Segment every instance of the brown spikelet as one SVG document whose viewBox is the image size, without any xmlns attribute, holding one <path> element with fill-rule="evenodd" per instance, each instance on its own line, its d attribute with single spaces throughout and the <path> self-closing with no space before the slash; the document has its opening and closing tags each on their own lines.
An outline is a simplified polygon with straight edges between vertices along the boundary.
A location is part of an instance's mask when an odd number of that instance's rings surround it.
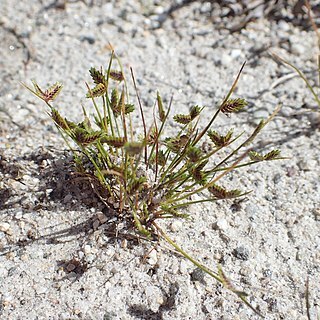
<svg viewBox="0 0 320 320">
<path fill-rule="evenodd" d="M 149 130 L 149 133 L 146 140 L 147 145 L 152 145 L 156 143 L 158 136 L 157 131 L 158 130 L 154 127 Z"/>
<path fill-rule="evenodd" d="M 200 107 L 196 105 L 197 106 L 193 106 L 190 110 L 189 114 L 191 118 L 191 120 L 195 119 L 200 113 L 201 112 L 201 108 Z"/>
<path fill-rule="evenodd" d="M 194 163 L 198 161 L 202 155 L 202 151 L 199 148 L 192 146 L 188 148 L 187 152 L 187 156 L 190 161 Z"/>
<path fill-rule="evenodd" d="M 119 137 L 105 136 L 107 137 L 103 137 L 103 140 L 102 138 L 101 142 L 106 143 L 111 146 L 116 148 L 120 148 L 124 146 L 126 142 L 124 137 Z"/>
<path fill-rule="evenodd" d="M 55 100 L 62 89 L 62 84 L 58 82 L 55 83 L 55 84 L 51 86 L 46 90 L 44 94 L 45 94 L 45 99 L 44 99 L 46 102 Z"/>
<path fill-rule="evenodd" d="M 264 155 L 264 160 L 273 160 L 279 156 L 280 154 L 280 150 L 276 150 L 278 149 L 274 150 L 273 150 L 268 153 Z"/>
<path fill-rule="evenodd" d="M 273 160 L 277 158 L 280 154 L 280 150 L 276 150 L 278 149 L 274 150 L 273 150 L 268 153 L 264 155 L 259 154 L 258 152 L 252 151 L 249 152 L 249 156 L 252 161 L 264 161 Z"/>
<path fill-rule="evenodd" d="M 72 130 L 78 127 L 78 125 L 77 124 L 73 122 L 68 120 L 65 118 L 65 120 L 68 126 L 68 128 Z"/>
<path fill-rule="evenodd" d="M 222 269 L 220 265 L 218 265 L 218 273 L 221 279 L 224 286 L 229 290 L 233 292 L 239 296 L 240 296 L 244 297 L 248 295 L 245 292 L 237 290 L 230 280 L 225 274 Z"/>
<path fill-rule="evenodd" d="M 32 81 L 35 91 L 36 95 L 40 98 L 46 102 L 52 101 L 56 99 L 62 88 L 63 87 L 61 83 L 57 82 L 48 88 L 47 90 L 43 91 L 36 82 L 37 81 L 33 80 Z"/>
<path fill-rule="evenodd" d="M 91 91 L 87 93 L 86 97 L 89 98 L 93 98 L 101 96 L 106 93 L 106 88 L 104 84 L 102 83 L 97 84 L 92 90 L 91 88 Z"/>
<path fill-rule="evenodd" d="M 248 155 L 249 155 L 249 158 L 253 161 L 262 161 L 264 160 L 264 156 L 259 153 L 254 151 L 250 151 Z"/>
<path fill-rule="evenodd" d="M 96 131 L 88 132 L 86 130 L 79 127 L 77 128 L 76 128 L 74 132 L 75 140 L 79 143 L 83 145 L 87 145 L 92 143 L 94 142 L 101 137 L 101 133 L 100 131 Z"/>
<path fill-rule="evenodd" d="M 181 124 L 187 124 L 191 122 L 192 120 L 191 116 L 189 115 L 178 114 L 173 117 L 174 121 L 175 121 Z"/>
<path fill-rule="evenodd" d="M 118 104 L 118 109 L 122 112 L 120 113 L 124 113 L 125 109 L 125 93 L 124 88 L 121 93 L 120 98 Z"/>
<path fill-rule="evenodd" d="M 266 124 L 267 123 L 263 120 L 261 120 L 257 127 L 256 127 L 254 131 L 251 135 L 247 140 L 243 146 L 247 146 L 248 145 L 252 142 L 253 142 L 253 141 L 263 128 Z"/>
<path fill-rule="evenodd" d="M 122 72 L 121 71 L 111 70 L 109 74 L 110 78 L 116 81 L 120 81 L 119 82 L 124 80 L 124 77 Z"/>
<path fill-rule="evenodd" d="M 82 106 L 84 116 L 84 120 L 78 124 L 78 127 L 82 128 L 88 131 L 88 132 L 90 131 L 92 126 L 91 127 L 91 122 L 88 116 L 87 115 L 86 111 L 84 106 Z"/>
<path fill-rule="evenodd" d="M 203 161 L 199 164 L 191 169 L 191 174 L 194 180 L 198 183 L 202 185 L 203 185 L 207 182 L 206 181 L 205 173 L 202 171 L 208 162 L 207 160 L 205 161 Z"/>
<path fill-rule="evenodd" d="M 158 163 L 160 166 L 164 166 L 166 163 L 166 158 L 165 154 L 163 150 L 161 150 L 158 152 L 158 156 L 157 159 Z"/>
<path fill-rule="evenodd" d="M 125 112 L 125 93 L 123 89 L 120 96 L 120 100 L 119 98 L 117 105 L 112 109 L 114 113 L 114 114 L 117 118 L 122 112 Z"/>
<path fill-rule="evenodd" d="M 165 139 L 165 143 L 166 145 L 171 151 L 176 152 L 180 151 L 187 143 L 189 139 L 187 135 L 181 135 L 180 137 L 174 138 L 169 138 Z"/>
<path fill-rule="evenodd" d="M 208 136 L 215 145 L 217 147 L 223 147 L 228 145 L 231 139 L 233 132 L 233 130 L 229 130 L 227 134 L 225 136 L 221 135 L 215 131 L 213 130 L 208 130 Z"/>
<path fill-rule="evenodd" d="M 105 77 L 102 72 L 98 70 L 93 67 L 91 68 L 90 68 L 89 72 L 94 83 L 97 85 L 100 83 L 105 84 L 106 80 Z"/>
<path fill-rule="evenodd" d="M 112 91 L 111 96 L 110 102 L 110 106 L 113 111 L 114 113 L 117 107 L 119 98 L 118 97 L 118 91 L 115 87 Z"/>
<path fill-rule="evenodd" d="M 116 166 L 114 165 L 110 171 L 107 171 L 107 174 L 115 174 L 120 177 L 123 178 L 124 178 L 124 168 L 120 167 L 121 166 Z"/>
<path fill-rule="evenodd" d="M 157 94 L 157 98 L 158 112 L 160 121 L 163 122 L 165 119 L 165 112 L 163 106 L 162 100 L 160 95 L 158 91 Z"/>
<path fill-rule="evenodd" d="M 52 108 L 51 111 L 51 117 L 56 124 L 61 128 L 65 130 L 68 130 L 69 128 L 67 121 L 62 117 L 56 109 Z"/>
<path fill-rule="evenodd" d="M 223 271 L 220 265 L 219 265 L 218 269 L 218 273 L 222 280 L 223 281 L 223 285 L 228 289 L 232 291 L 235 291 L 235 288 L 231 282 L 227 277 Z"/>
<path fill-rule="evenodd" d="M 247 101 L 241 98 L 237 98 L 235 99 L 228 99 L 221 107 L 221 112 L 226 113 L 231 113 L 240 111 L 243 108 L 247 105 Z"/>
<path fill-rule="evenodd" d="M 208 191 L 214 195 L 217 199 L 228 199 L 237 197 L 241 195 L 241 191 L 237 189 L 232 190 L 228 191 L 225 189 L 215 184 L 214 184 L 209 187 L 208 186 Z"/>
<path fill-rule="evenodd" d="M 178 114 L 173 117 L 174 121 L 175 121 L 182 124 L 188 124 L 196 118 L 200 113 L 201 112 L 201 108 L 198 106 L 193 106 L 190 110 L 189 114 L 187 115 L 182 114 Z"/>
<path fill-rule="evenodd" d="M 132 104 L 125 104 L 125 109 L 124 107 L 125 111 L 124 109 L 125 114 L 128 114 L 134 111 L 135 109 L 134 105 Z"/>
<path fill-rule="evenodd" d="M 41 98 L 43 98 L 44 94 L 44 93 L 37 83 L 35 82 L 37 81 L 33 80 L 32 81 L 35 91 L 35 93 Z"/>
</svg>

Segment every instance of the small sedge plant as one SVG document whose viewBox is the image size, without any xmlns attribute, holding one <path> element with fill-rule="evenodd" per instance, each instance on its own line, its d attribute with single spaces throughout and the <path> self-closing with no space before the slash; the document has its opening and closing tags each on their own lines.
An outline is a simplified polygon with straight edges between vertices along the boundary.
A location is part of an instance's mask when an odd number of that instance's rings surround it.
<svg viewBox="0 0 320 320">
<path fill-rule="evenodd" d="M 313 29 L 317 37 L 318 47 L 317 65 L 318 81 L 318 88 L 316 88 L 312 85 L 310 81 L 306 76 L 301 70 L 301 69 L 296 66 L 285 59 L 273 53 L 273 57 L 277 60 L 286 65 L 287 65 L 292 68 L 305 83 L 309 91 L 310 92 L 319 108 L 318 111 L 320 111 L 320 94 L 316 92 L 320 87 L 320 33 L 311 13 L 311 7 L 309 1 L 305 0 L 305 5 L 307 9 L 309 19 L 311 23 Z"/>
<path fill-rule="evenodd" d="M 172 97 L 169 105 L 165 106 L 159 93 L 155 96 L 155 105 L 152 123 L 148 128 L 132 69 L 131 75 L 137 98 L 137 107 L 130 102 L 123 70 L 118 57 L 113 52 L 107 70 L 93 68 L 89 70 L 94 86 L 87 85 L 86 97 L 92 101 L 94 114 L 91 118 L 83 106 L 83 121 L 79 123 L 72 122 L 61 115 L 57 108 L 52 104 L 62 89 L 62 84 L 57 82 L 46 90 L 41 89 L 37 83 L 33 80 L 33 88 L 23 85 L 47 104 L 49 115 L 73 154 L 77 172 L 88 178 L 92 187 L 102 201 L 127 223 L 128 228 L 146 240 L 164 239 L 178 252 L 196 266 L 214 278 L 235 294 L 258 315 L 260 313 L 247 300 L 246 293 L 236 289 L 220 267 L 216 272 L 205 266 L 185 252 L 156 222 L 161 219 L 185 218 L 189 216 L 182 209 L 193 204 L 240 197 L 248 193 L 237 189 L 226 190 L 220 183 L 221 178 L 231 171 L 259 162 L 280 159 L 280 150 L 273 150 L 263 154 L 253 151 L 249 146 L 261 130 L 276 115 L 277 109 L 267 120 L 262 120 L 254 130 L 240 143 L 241 134 L 235 136 L 232 129 L 222 133 L 213 129 L 214 122 L 220 113 L 229 115 L 242 109 L 248 104 L 244 99 L 231 97 L 239 79 L 244 63 L 229 92 L 213 113 L 206 126 L 200 129 L 199 118 L 205 107 L 192 106 L 188 114 L 176 114 L 172 117 L 177 126 L 177 133 L 166 138 L 165 134 L 172 105 Z M 133 132 L 131 114 L 136 111 L 140 114 L 143 136 L 136 136 Z M 195 200 L 192 196 L 201 193 L 205 197 Z M 116 62 L 118 70 L 112 68 Z M 210 148 L 204 147 L 209 144 Z"/>
</svg>

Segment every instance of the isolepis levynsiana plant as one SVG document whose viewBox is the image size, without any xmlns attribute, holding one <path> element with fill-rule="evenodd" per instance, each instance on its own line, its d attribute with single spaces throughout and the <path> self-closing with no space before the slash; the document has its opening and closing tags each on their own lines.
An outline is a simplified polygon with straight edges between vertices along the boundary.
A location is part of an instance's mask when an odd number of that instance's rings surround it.
<svg viewBox="0 0 320 320">
<path fill-rule="evenodd" d="M 231 98 L 244 66 L 242 66 L 232 86 L 221 103 L 216 108 L 206 126 L 200 127 L 199 118 L 205 108 L 197 105 L 191 106 L 188 114 L 177 113 L 173 116 L 177 129 L 175 134 L 166 136 L 169 118 L 173 109 L 172 98 L 166 107 L 159 93 L 155 96 L 154 116 L 152 123 L 147 126 L 143 109 L 132 69 L 131 76 L 137 97 L 137 105 L 130 102 L 125 76 L 119 59 L 113 51 L 107 70 L 93 68 L 89 70 L 94 86 L 87 85 L 86 98 L 91 100 L 94 112 L 92 117 L 83 106 L 83 122 L 76 123 L 62 116 L 53 102 L 61 91 L 62 84 L 57 82 L 44 91 L 34 80 L 32 88 L 24 84 L 26 88 L 46 103 L 48 113 L 73 155 L 76 171 L 86 177 L 102 202 L 126 222 L 126 228 L 146 239 L 153 240 L 163 239 L 173 246 L 175 250 L 199 268 L 217 280 L 234 293 L 247 305 L 258 314 L 260 313 L 247 301 L 245 292 L 236 289 L 219 265 L 216 272 L 205 266 L 185 252 L 156 222 L 160 219 L 184 218 L 188 216 L 183 209 L 193 204 L 245 196 L 248 192 L 237 189 L 225 189 L 219 180 L 231 171 L 259 162 L 280 159 L 280 150 L 272 150 L 263 154 L 254 151 L 250 145 L 260 131 L 276 115 L 277 109 L 267 120 L 262 120 L 253 131 L 244 138 L 244 133 L 235 135 L 231 128 L 222 133 L 214 129 L 214 122 L 221 113 L 229 115 L 243 109 L 247 104 L 246 100 L 241 98 Z M 133 133 L 133 126 L 131 114 L 138 111 L 144 135 L 138 136 Z M 203 197 L 194 201 L 192 196 L 201 193 Z M 227 151 L 223 157 L 219 156 L 222 150 Z"/>
</svg>

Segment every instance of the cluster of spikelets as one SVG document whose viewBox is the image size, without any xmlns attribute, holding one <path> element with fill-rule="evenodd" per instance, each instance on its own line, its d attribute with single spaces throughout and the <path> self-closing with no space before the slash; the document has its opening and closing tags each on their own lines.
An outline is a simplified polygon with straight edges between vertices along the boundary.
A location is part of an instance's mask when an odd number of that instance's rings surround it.
<svg viewBox="0 0 320 320">
<path fill-rule="evenodd" d="M 279 159 L 279 151 L 275 150 L 263 155 L 248 148 L 249 145 L 274 114 L 268 120 L 262 120 L 254 131 L 243 141 L 234 146 L 243 133 L 235 136 L 232 129 L 223 134 L 213 129 L 213 123 L 220 113 L 231 114 L 243 109 L 247 104 L 243 98 L 230 98 L 240 76 L 241 70 L 232 87 L 225 98 L 215 111 L 205 127 L 199 128 L 199 118 L 204 107 L 192 106 L 188 114 L 177 114 L 172 117 L 177 124 L 177 135 L 164 137 L 166 127 L 172 106 L 172 101 L 165 107 L 159 92 L 155 98 L 154 118 L 151 126 L 147 128 L 143 111 L 132 70 L 131 74 L 137 95 L 138 107 L 130 103 L 126 86 L 126 82 L 120 63 L 116 57 L 112 55 L 107 71 L 92 68 L 89 70 L 94 86 L 87 85 L 87 98 L 91 99 L 95 112 L 90 119 L 83 107 L 84 120 L 78 124 L 63 117 L 51 103 L 61 91 L 62 86 L 59 82 L 44 91 L 33 81 L 34 89 L 26 87 L 46 103 L 49 108 L 48 113 L 73 153 L 78 172 L 87 176 L 100 187 L 95 190 L 104 190 L 99 192 L 100 199 L 117 210 L 121 215 L 131 219 L 132 229 L 147 237 L 157 234 L 163 237 L 188 259 L 221 282 L 246 302 L 244 293 L 236 291 L 228 282 L 221 270 L 217 273 L 211 271 L 191 258 L 164 233 L 156 223 L 157 219 L 180 217 L 188 216 L 178 210 L 195 203 L 239 197 L 247 193 L 237 189 L 227 190 L 218 183 L 223 176 L 234 169 L 263 161 Z M 140 113 L 143 136 L 135 137 L 130 113 L 136 110 Z M 116 59 L 121 70 L 117 71 L 110 69 Z M 192 196 L 201 192 L 204 196 L 203 199 L 194 200 Z M 71 140 L 76 144 L 77 148 L 69 144 Z M 228 152 L 219 153 L 223 149 Z M 98 98 L 101 103 L 98 107 Z"/>
</svg>

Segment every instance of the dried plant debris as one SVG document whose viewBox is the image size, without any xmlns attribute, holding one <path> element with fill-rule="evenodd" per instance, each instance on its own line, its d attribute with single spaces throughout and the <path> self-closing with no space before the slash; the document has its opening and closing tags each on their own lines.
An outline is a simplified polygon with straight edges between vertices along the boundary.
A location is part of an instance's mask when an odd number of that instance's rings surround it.
<svg viewBox="0 0 320 320">
<path fill-rule="evenodd" d="M 107 70 L 91 68 L 89 71 L 93 85 L 86 84 L 88 89 L 86 96 L 92 102 L 95 112 L 92 120 L 83 106 L 83 122 L 76 123 L 64 117 L 52 104 L 62 89 L 62 85 L 58 82 L 44 91 L 34 80 L 32 88 L 26 86 L 31 92 L 44 101 L 48 109 L 48 113 L 73 154 L 74 163 L 79 176 L 85 177 L 99 198 L 114 214 L 118 221 L 126 221 L 126 227 L 143 238 L 151 240 L 162 238 L 170 244 L 182 255 L 193 263 L 200 269 L 213 277 L 234 293 L 258 314 L 258 312 L 246 299 L 246 295 L 241 291 L 235 290 L 225 276 L 222 270 L 215 272 L 206 267 L 190 256 L 170 238 L 158 224 L 157 220 L 187 217 L 186 212 L 180 210 L 194 203 L 241 197 L 249 191 L 222 186 L 222 178 L 231 171 L 259 162 L 280 159 L 280 150 L 272 150 L 262 154 L 252 151 L 249 146 L 260 131 L 274 116 L 276 112 L 265 121 L 261 122 L 255 130 L 244 139 L 242 133 L 234 136 L 230 128 L 223 133 L 214 129 L 214 121 L 221 114 L 233 114 L 245 108 L 247 102 L 241 98 L 231 98 L 240 76 L 243 66 L 226 96 L 216 109 L 207 125 L 201 129 L 199 125 L 199 118 L 205 107 L 194 105 L 187 114 L 177 114 L 173 116 L 177 129 L 175 135 L 165 136 L 172 107 L 172 101 L 165 107 L 159 92 L 155 97 L 155 116 L 149 128 L 147 127 L 134 76 L 131 69 L 132 78 L 138 100 L 138 108 L 128 100 L 126 79 L 117 56 L 113 53 Z M 137 110 L 140 114 L 144 135 L 138 137 L 133 134 L 131 114 Z M 200 193 L 204 196 L 198 200 L 193 200 L 193 196 Z M 212 145 L 206 152 L 202 147 L 204 143 Z M 110 69 L 117 61 L 118 69 Z"/>
<path fill-rule="evenodd" d="M 172 17 L 175 12 L 194 3 L 198 3 L 200 8 L 200 14 L 205 14 L 208 18 L 213 20 L 216 25 L 220 25 L 220 28 L 226 29 L 232 32 L 238 32 L 245 27 L 252 21 L 263 18 L 271 19 L 277 21 L 284 20 L 300 27 L 310 28 L 310 25 L 307 13 L 307 8 L 304 0 L 258 0 L 254 1 L 248 0 L 185 0 L 181 1 L 174 1 L 162 15 L 161 20 L 159 17 L 160 27 L 168 17 Z M 311 7 L 317 16 L 319 16 L 320 1 L 313 1 Z M 319 18 L 317 22 L 319 25 Z"/>
</svg>

